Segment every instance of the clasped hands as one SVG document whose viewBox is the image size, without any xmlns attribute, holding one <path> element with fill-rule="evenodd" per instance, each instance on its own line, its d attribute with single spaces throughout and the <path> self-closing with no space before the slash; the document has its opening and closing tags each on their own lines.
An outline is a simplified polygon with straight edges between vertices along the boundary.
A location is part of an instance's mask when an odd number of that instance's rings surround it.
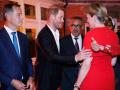
<svg viewBox="0 0 120 90">
<path fill-rule="evenodd" d="M 32 90 L 33 78 L 31 77 L 30 76 L 27 82 L 27 84 L 24 84 L 22 81 L 14 79 L 11 81 L 11 85 L 17 90 Z"/>
</svg>

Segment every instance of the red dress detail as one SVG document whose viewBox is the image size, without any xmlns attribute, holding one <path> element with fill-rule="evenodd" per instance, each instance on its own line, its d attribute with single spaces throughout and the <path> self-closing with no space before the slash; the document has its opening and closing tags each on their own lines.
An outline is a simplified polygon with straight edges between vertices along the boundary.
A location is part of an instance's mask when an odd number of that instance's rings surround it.
<svg viewBox="0 0 120 90">
<path fill-rule="evenodd" d="M 114 45 L 116 46 L 111 46 L 110 52 L 111 50 L 110 54 L 112 54 L 114 56 L 120 55 L 120 45 Z"/>
<path fill-rule="evenodd" d="M 115 90 L 115 82 L 114 71 L 111 64 L 112 56 L 109 56 L 111 55 L 103 52 L 93 52 L 93 58 L 90 69 L 85 79 L 81 85 L 80 88 L 80 90 Z M 84 47 L 88 49 L 91 49 L 91 37 L 94 37 L 96 41 L 102 45 L 106 45 L 108 44 L 112 46 L 118 45 L 118 38 L 116 34 L 111 30 L 107 27 L 99 27 L 101 28 L 97 28 L 93 29 L 86 34 L 84 41 Z"/>
</svg>

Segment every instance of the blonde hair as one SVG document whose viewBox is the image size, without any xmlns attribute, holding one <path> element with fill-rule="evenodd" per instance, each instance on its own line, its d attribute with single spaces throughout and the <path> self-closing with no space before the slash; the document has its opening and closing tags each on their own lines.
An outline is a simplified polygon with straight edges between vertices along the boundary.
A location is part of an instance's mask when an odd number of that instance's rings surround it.
<svg viewBox="0 0 120 90">
<path fill-rule="evenodd" d="M 92 16 L 96 15 L 99 21 L 103 23 L 107 18 L 108 14 L 107 16 L 107 11 L 106 7 L 102 4 L 98 3 L 93 3 L 89 5 L 87 13 L 91 15 Z"/>
</svg>

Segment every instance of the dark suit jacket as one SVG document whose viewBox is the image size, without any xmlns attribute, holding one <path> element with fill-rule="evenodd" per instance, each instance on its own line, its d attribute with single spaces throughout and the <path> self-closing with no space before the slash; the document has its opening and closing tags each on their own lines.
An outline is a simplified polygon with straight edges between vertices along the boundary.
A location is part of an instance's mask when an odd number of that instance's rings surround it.
<svg viewBox="0 0 120 90">
<path fill-rule="evenodd" d="M 74 84 L 77 78 L 78 72 L 80 67 L 78 63 L 76 64 L 64 64 L 63 67 L 62 80 L 61 85 L 61 89 L 64 90 L 73 90 Z M 74 45 L 71 35 L 69 35 L 61 39 L 61 55 L 66 55 L 70 56 L 71 55 L 75 55 L 77 52 Z"/>
<path fill-rule="evenodd" d="M 39 89 L 36 90 L 57 90 L 57 88 L 59 84 L 61 77 L 61 69 L 60 64 L 65 63 L 77 63 L 74 60 L 74 56 L 60 56 L 60 55 L 57 48 L 54 37 L 52 33 L 48 27 L 49 26 L 45 26 L 40 32 L 38 35 L 37 40 L 38 41 L 37 48 L 37 57 L 39 64 Z"/>
<path fill-rule="evenodd" d="M 4 89 L 3 90 L 15 90 L 13 89 L 12 89 L 11 84 L 10 85 L 12 79 L 22 80 L 21 79 L 22 75 L 24 78 L 24 80 L 27 80 L 28 76 L 30 76 L 31 75 L 32 77 L 32 65 L 30 57 L 29 59 L 28 50 L 28 46 L 27 41 L 28 43 L 26 36 L 23 34 L 19 32 L 18 31 L 18 36 L 20 47 L 21 57 L 18 57 L 16 53 L 15 49 L 9 36 L 7 32 L 3 27 L 0 31 L 0 82 L 2 83 L 2 87 L 4 87 Z M 11 87 L 11 89 L 6 89 L 10 87 Z"/>
</svg>

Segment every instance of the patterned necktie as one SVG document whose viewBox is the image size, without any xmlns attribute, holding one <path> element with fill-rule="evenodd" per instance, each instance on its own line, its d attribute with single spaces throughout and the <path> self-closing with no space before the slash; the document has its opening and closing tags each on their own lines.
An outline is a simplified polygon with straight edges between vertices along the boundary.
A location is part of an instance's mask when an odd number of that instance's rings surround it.
<svg viewBox="0 0 120 90">
<path fill-rule="evenodd" d="M 19 51 L 17 39 L 16 34 L 16 32 L 13 32 L 11 33 L 13 37 L 13 44 L 15 48 L 17 54 L 19 57 Z"/>
<path fill-rule="evenodd" d="M 75 47 L 77 52 L 79 52 L 79 48 L 78 41 L 77 42 L 78 38 L 77 37 L 73 38 L 75 39 Z"/>
</svg>

